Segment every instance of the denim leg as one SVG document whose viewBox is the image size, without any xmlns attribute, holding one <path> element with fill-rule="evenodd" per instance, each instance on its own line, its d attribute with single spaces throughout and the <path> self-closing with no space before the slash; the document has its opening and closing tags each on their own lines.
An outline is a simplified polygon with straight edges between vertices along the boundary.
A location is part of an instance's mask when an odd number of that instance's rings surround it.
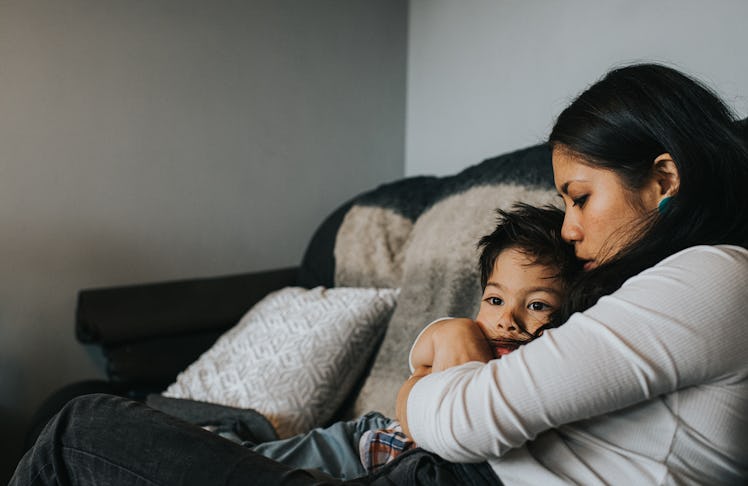
<svg viewBox="0 0 748 486">
<path fill-rule="evenodd" d="M 135 402 L 108 395 L 89 395 L 72 400 L 47 425 L 34 446 L 19 463 L 10 485 L 158 485 L 209 485 L 286 484 L 290 485 L 335 484 L 339 481 L 321 474 L 288 467 L 273 461 L 209 432 Z"/>
<path fill-rule="evenodd" d="M 266 457 L 297 468 L 312 469 L 318 469 L 336 478 L 349 479 L 366 475 L 366 471 L 360 460 L 358 445 L 361 435 L 368 430 L 382 429 L 389 424 L 391 420 L 374 411 L 355 420 L 337 422 L 325 428 L 316 428 L 306 433 L 281 440 L 266 442 L 252 447 L 252 449 Z"/>
<path fill-rule="evenodd" d="M 136 402 L 108 395 L 89 395 L 73 399 L 48 423 L 35 444 L 21 460 L 9 485 L 50 485 L 71 486 L 104 485 L 110 486 L 151 485 L 167 486 L 176 485 L 256 485 L 293 486 L 354 484 L 399 485 L 434 484 L 438 485 L 467 484 L 473 486 L 500 483 L 487 464 L 471 465 L 452 464 L 420 449 L 408 451 L 374 475 L 343 482 L 318 471 L 298 469 L 276 462 L 226 439 Z"/>
</svg>

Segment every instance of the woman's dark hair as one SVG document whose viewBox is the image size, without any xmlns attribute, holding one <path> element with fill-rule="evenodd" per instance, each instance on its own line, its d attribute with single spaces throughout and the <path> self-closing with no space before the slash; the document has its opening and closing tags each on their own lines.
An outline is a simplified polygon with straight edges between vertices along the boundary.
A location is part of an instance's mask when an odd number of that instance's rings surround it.
<svg viewBox="0 0 748 486">
<path fill-rule="evenodd" d="M 697 81 L 672 68 L 655 64 L 639 64 L 615 69 L 585 91 L 560 114 L 549 137 L 550 145 L 572 151 L 588 164 L 615 172 L 630 190 L 639 190 L 652 174 L 654 159 L 665 152 L 670 154 L 679 172 L 680 180 L 679 190 L 662 214 L 654 214 L 637 238 L 608 262 L 591 271 L 580 274 L 570 290 L 564 316 L 590 307 L 601 297 L 618 289 L 626 279 L 655 264 L 667 256 L 694 245 L 732 244 L 746 247 L 748 204 L 748 149 L 743 133 L 744 129 L 717 95 Z"/>
<path fill-rule="evenodd" d="M 581 270 L 582 263 L 575 257 L 573 247 L 565 242 L 560 235 L 564 217 L 564 211 L 552 206 L 537 207 L 522 203 L 517 203 L 508 210 L 497 209 L 499 217 L 495 231 L 479 239 L 478 248 L 481 252 L 479 262 L 482 289 L 484 290 L 493 271 L 496 260 L 503 251 L 509 249 L 516 249 L 530 258 L 533 263 L 556 268 L 558 272 L 554 277 L 559 278 L 566 288 Z M 552 327 L 564 322 L 552 316 L 552 324 L 544 327 Z"/>
</svg>

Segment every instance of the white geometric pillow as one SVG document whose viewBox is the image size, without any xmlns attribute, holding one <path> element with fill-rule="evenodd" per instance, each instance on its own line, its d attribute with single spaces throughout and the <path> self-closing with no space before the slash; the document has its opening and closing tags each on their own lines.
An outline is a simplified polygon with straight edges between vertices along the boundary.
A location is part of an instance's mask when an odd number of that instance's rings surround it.
<svg viewBox="0 0 748 486">
<path fill-rule="evenodd" d="M 220 337 L 212 347 L 177 377 L 176 381 L 161 394 L 168 397 L 188 399 L 257 410 L 271 421 L 282 439 L 324 424 L 331 418 L 360 376 L 394 309 L 399 289 L 351 288 L 313 288 L 288 287 L 268 295 L 243 316 L 239 323 Z"/>
</svg>

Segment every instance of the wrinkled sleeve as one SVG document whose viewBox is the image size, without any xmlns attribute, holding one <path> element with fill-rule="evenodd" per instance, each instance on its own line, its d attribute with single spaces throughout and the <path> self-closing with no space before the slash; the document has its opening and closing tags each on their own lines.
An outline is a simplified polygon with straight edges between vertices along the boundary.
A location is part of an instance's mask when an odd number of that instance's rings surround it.
<svg viewBox="0 0 748 486">
<path fill-rule="evenodd" d="M 586 311 L 574 314 L 564 326 L 547 331 L 543 337 L 498 360 L 484 364 L 472 362 L 424 377 L 413 387 L 408 400 L 407 413 L 410 432 L 419 445 L 455 462 L 473 462 L 498 457 L 532 439 L 545 430 L 619 409 L 690 386 L 704 384 L 744 368 L 744 350 L 748 344 L 743 305 L 748 299 L 748 251 L 738 247 L 701 247 L 686 249 L 630 279 L 617 291 Z"/>
</svg>

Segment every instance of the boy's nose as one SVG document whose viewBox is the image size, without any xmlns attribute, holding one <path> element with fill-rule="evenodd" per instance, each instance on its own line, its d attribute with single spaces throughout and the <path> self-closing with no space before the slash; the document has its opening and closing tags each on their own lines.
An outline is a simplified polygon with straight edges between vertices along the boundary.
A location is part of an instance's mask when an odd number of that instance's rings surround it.
<svg viewBox="0 0 748 486">
<path fill-rule="evenodd" d="M 496 322 L 497 328 L 509 333 L 513 333 L 518 332 L 519 328 L 518 328 L 514 314 L 510 309 L 506 309 L 498 318 Z"/>
</svg>

